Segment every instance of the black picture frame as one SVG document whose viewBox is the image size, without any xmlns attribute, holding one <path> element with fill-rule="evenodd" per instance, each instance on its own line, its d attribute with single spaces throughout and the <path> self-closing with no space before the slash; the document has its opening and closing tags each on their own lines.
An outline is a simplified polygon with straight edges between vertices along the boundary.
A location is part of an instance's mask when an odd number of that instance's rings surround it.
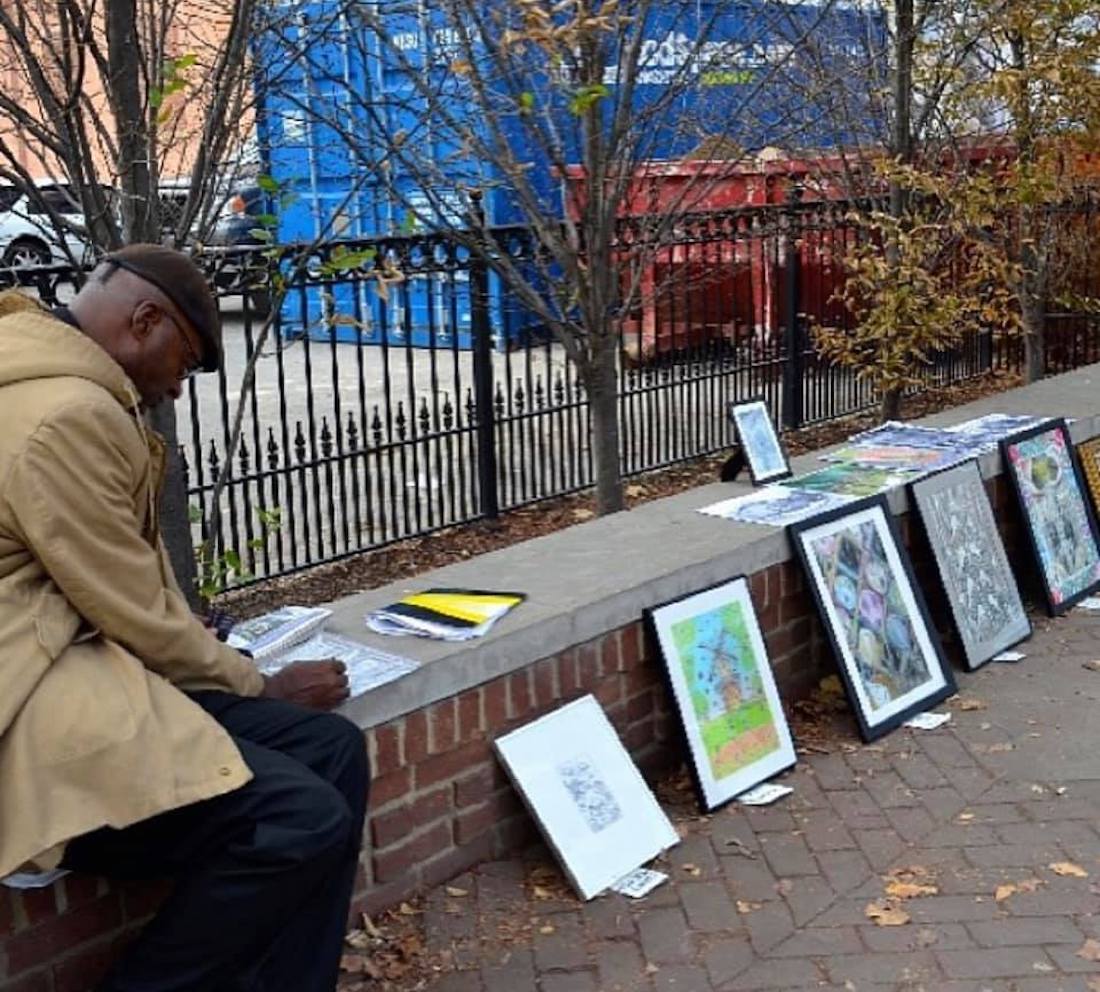
<svg viewBox="0 0 1100 992">
<path fill-rule="evenodd" d="M 744 400 L 728 403 L 727 413 L 745 457 L 753 484 L 758 485 L 787 478 L 792 475 L 788 455 L 773 421 L 766 399 L 762 396 L 755 396 Z M 745 437 L 738 419 L 738 411 L 759 408 L 764 415 L 773 452 L 782 463 L 781 467 L 768 471 L 761 464 L 760 459 L 762 453 Z"/>
<path fill-rule="evenodd" d="M 661 659 L 662 677 L 670 697 L 676 704 L 684 746 L 692 772 L 698 805 L 702 812 L 713 812 L 752 788 L 794 766 L 797 756 L 751 593 L 751 584 L 747 576 L 737 575 L 731 578 L 648 608 L 644 612 L 644 623 L 654 649 Z M 707 747 L 702 725 L 693 705 L 693 688 L 683 670 L 670 655 L 675 654 L 671 626 L 680 621 L 712 613 L 717 606 L 734 602 L 741 604 L 745 638 L 760 676 L 760 684 L 754 688 L 766 706 L 775 731 L 775 747 L 757 759 L 724 775 L 716 775 Z"/>
<path fill-rule="evenodd" d="M 908 487 L 909 506 L 921 522 L 930 547 L 958 636 L 966 669 L 973 671 L 1031 636 L 1032 628 L 985 489 L 978 461 L 975 457 L 914 480 Z M 935 499 L 950 490 L 970 500 L 960 508 L 967 518 L 954 524 L 944 518 L 952 510 Z"/>
<path fill-rule="evenodd" d="M 1063 418 L 1052 418 L 1000 440 L 1000 448 L 1005 472 L 1009 477 L 1028 536 L 1033 558 L 1039 573 L 1047 611 L 1050 616 L 1062 615 L 1074 605 L 1100 588 L 1100 533 L 1082 469 L 1066 423 Z M 1024 453 L 1016 454 L 1016 450 L 1031 440 L 1047 434 L 1058 434 L 1061 439 L 1053 457 L 1047 453 L 1043 475 L 1047 476 L 1055 466 L 1058 472 L 1053 481 L 1039 482 L 1034 465 L 1023 479 L 1021 470 Z M 1063 559 L 1083 552 L 1086 556 L 1079 571 L 1087 573 L 1079 585 L 1074 578 L 1072 591 L 1066 592 L 1058 587 L 1058 572 L 1068 563 Z M 1065 458 L 1057 459 L 1059 447 Z"/>
<path fill-rule="evenodd" d="M 875 495 L 789 526 L 788 534 L 804 570 L 864 742 L 884 736 L 912 716 L 929 709 L 955 693 L 956 684 L 900 534 L 885 497 Z M 910 655 L 917 650 L 926 678 L 885 700 L 890 690 L 870 675 L 872 666 L 879 663 L 883 675 L 890 676 L 889 665 L 907 664 L 902 651 Z M 828 573 L 807 547 L 812 542 L 828 542 L 830 537 L 837 541 Z M 861 528 L 871 525 L 881 546 L 881 560 L 864 560 L 862 552 L 868 540 Z M 895 677 L 908 677 L 899 669 Z M 838 576 L 835 586 L 828 585 Z"/>
</svg>

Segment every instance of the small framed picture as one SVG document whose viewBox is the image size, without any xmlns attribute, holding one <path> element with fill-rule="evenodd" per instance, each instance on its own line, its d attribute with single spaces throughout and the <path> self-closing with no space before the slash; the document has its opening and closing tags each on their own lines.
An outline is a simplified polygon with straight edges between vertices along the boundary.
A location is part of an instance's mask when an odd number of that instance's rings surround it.
<svg viewBox="0 0 1100 992">
<path fill-rule="evenodd" d="M 879 738 L 915 714 L 932 707 L 955 692 L 955 684 L 927 610 L 884 496 L 852 504 L 791 526 L 790 535 L 808 577 L 864 740 Z"/>
<path fill-rule="evenodd" d="M 791 472 L 785 452 L 781 445 L 766 403 L 763 399 L 755 399 L 740 403 L 730 403 L 729 414 L 746 458 L 754 485 L 789 477 Z"/>
<path fill-rule="evenodd" d="M 587 695 L 494 741 L 495 750 L 579 895 L 586 901 L 677 842 L 680 837 L 657 802 L 594 696 Z"/>
<path fill-rule="evenodd" d="M 1088 489 L 1094 518 L 1100 518 L 1100 437 L 1094 437 L 1077 445 L 1077 455 Z"/>
<path fill-rule="evenodd" d="M 1066 425 L 1061 418 L 1044 422 L 1001 441 L 1004 461 L 1024 518 L 1040 573 L 1048 611 L 1052 615 L 1061 614 L 1100 587 L 1100 546 L 1095 519 L 1084 489 L 1083 481 Z"/>
<path fill-rule="evenodd" d="M 972 459 L 912 483 L 909 494 L 919 511 L 960 637 L 967 666 L 971 671 L 1030 635 L 1031 629 L 995 520 L 976 459 Z"/>
<path fill-rule="evenodd" d="M 659 646 L 683 727 L 703 809 L 709 811 L 795 764 L 796 756 L 745 577 L 740 577 L 657 607 L 646 614 Z"/>
</svg>

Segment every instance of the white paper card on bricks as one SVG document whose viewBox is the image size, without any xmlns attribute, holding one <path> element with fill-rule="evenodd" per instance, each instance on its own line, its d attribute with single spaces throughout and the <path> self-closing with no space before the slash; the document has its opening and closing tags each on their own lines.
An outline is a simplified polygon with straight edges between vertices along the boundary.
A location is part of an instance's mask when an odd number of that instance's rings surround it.
<svg viewBox="0 0 1100 992">
<path fill-rule="evenodd" d="M 595 698 L 589 694 L 494 741 L 495 750 L 574 887 L 585 901 L 590 899 L 679 841 L 679 835 L 665 815 Z"/>
</svg>

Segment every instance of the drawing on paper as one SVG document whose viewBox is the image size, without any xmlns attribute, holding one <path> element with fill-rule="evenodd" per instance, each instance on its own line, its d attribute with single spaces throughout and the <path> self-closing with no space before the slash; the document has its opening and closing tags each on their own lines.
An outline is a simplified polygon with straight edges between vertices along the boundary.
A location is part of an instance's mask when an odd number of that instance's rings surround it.
<svg viewBox="0 0 1100 992">
<path fill-rule="evenodd" d="M 622 812 L 613 794 L 588 757 L 579 756 L 557 765 L 557 771 L 566 790 L 577 806 L 592 833 L 599 833 L 621 819 Z"/>
</svg>

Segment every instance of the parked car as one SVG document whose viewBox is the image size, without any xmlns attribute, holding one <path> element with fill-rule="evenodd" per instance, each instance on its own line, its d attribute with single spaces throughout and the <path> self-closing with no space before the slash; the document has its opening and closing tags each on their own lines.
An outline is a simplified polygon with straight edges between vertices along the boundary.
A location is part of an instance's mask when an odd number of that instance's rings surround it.
<svg viewBox="0 0 1100 992">
<path fill-rule="evenodd" d="M 258 185 L 245 184 L 238 187 L 228 199 L 217 219 L 209 243 L 214 246 L 258 245 L 265 242 L 261 238 L 257 238 L 254 232 L 263 226 L 262 221 L 266 206 L 264 192 Z"/>
<path fill-rule="evenodd" d="M 17 267 L 70 261 L 70 257 L 82 262 L 90 256 L 89 242 L 74 231 L 59 234 L 48 211 L 42 203 L 14 185 L 0 185 L 0 266 Z M 79 230 L 84 227 L 84 218 L 79 205 L 79 199 L 69 184 L 50 181 L 38 183 L 38 195 L 54 211 Z"/>
<path fill-rule="evenodd" d="M 266 239 L 257 236 L 255 232 L 263 227 L 267 207 L 265 194 L 258 185 L 246 182 L 235 189 L 220 212 L 207 244 L 213 248 L 255 247 L 267 243 Z M 215 271 L 214 282 L 221 289 L 240 283 L 249 259 L 244 253 L 227 253 Z M 269 313 L 271 305 L 270 290 L 265 286 L 253 286 L 246 294 L 255 315 L 262 318 Z"/>
</svg>

